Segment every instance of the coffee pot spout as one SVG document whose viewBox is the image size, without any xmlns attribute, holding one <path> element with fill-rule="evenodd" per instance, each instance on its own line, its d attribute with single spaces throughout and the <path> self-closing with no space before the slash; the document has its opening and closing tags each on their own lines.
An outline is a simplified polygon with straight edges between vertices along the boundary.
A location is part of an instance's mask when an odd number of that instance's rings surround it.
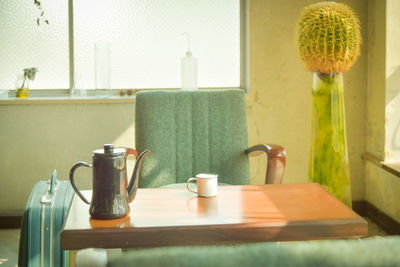
<svg viewBox="0 0 400 267">
<path fill-rule="evenodd" d="M 131 179 L 130 180 L 128 187 L 127 186 L 128 196 L 129 202 L 133 201 L 136 195 L 136 194 L 138 187 L 140 177 L 140 169 L 143 162 L 143 159 L 146 155 L 151 153 L 152 152 L 148 149 L 144 151 L 139 155 L 135 164 Z"/>
</svg>

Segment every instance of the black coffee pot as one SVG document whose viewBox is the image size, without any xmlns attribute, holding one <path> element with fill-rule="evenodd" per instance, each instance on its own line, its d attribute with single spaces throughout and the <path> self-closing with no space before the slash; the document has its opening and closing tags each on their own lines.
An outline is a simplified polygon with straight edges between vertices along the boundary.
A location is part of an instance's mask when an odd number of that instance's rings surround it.
<svg viewBox="0 0 400 267">
<path fill-rule="evenodd" d="M 114 219 L 126 216 L 130 212 L 129 203 L 135 199 L 139 181 L 139 172 L 144 156 L 151 152 L 145 149 L 138 157 L 136 150 L 129 148 L 116 148 L 111 144 L 105 144 L 103 149 L 93 150 L 93 165 L 83 162 L 78 162 L 71 168 L 70 175 L 70 179 L 72 186 L 79 197 L 86 203 L 90 205 L 89 212 L 92 218 L 97 219 Z M 93 186 L 92 201 L 90 202 L 81 194 L 74 181 L 74 173 L 77 168 L 82 166 L 87 167 L 93 167 Z M 137 158 L 131 178 L 128 185 L 126 165 L 126 157 L 133 153 Z"/>
</svg>

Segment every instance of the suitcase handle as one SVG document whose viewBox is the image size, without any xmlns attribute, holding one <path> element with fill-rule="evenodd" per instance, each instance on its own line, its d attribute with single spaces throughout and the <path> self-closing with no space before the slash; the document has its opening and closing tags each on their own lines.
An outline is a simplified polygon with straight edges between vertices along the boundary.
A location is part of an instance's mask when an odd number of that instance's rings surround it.
<svg viewBox="0 0 400 267">
<path fill-rule="evenodd" d="M 56 176 L 57 178 L 57 173 L 56 168 L 53 172 L 53 173 L 50 180 L 49 181 L 49 188 L 46 193 L 46 194 L 42 196 L 41 201 L 42 204 L 51 204 L 52 202 L 52 198 L 57 182 Z"/>
<path fill-rule="evenodd" d="M 73 176 L 76 169 L 83 166 L 84 167 L 93 167 L 92 165 L 85 162 L 77 162 L 71 169 L 70 174 L 70 178 L 71 184 L 74 190 L 81 199 L 86 203 L 90 205 L 91 204 L 81 193 L 77 187 L 74 181 L 74 177 Z"/>
<path fill-rule="evenodd" d="M 48 192 L 51 194 L 53 194 L 55 187 L 57 183 L 57 171 L 56 168 L 53 172 L 53 173 L 50 180 L 50 184 Z"/>
</svg>

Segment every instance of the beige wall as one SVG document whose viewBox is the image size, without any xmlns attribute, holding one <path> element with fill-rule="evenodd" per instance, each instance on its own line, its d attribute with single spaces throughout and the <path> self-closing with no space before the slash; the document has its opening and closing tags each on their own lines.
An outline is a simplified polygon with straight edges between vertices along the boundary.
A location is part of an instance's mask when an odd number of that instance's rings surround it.
<svg viewBox="0 0 400 267">
<path fill-rule="evenodd" d="M 377 0 L 370 0 L 368 3 L 368 38 L 366 44 L 368 48 L 368 69 L 367 112 L 367 122 L 366 151 L 381 159 L 384 159 L 385 149 L 385 94 L 386 75 L 385 71 L 386 61 L 386 8 L 385 1 Z"/>
<path fill-rule="evenodd" d="M 318 1 L 300 0 L 295 1 L 287 0 L 252 0 L 250 10 L 250 94 L 248 98 L 249 138 L 250 144 L 270 142 L 283 145 L 287 151 L 287 167 L 284 178 L 285 183 L 297 183 L 308 182 L 307 174 L 310 140 L 311 95 L 312 73 L 305 70 L 297 55 L 295 41 L 295 26 L 301 10 L 304 6 Z M 364 198 L 364 167 L 360 155 L 365 151 L 366 105 L 366 94 L 367 82 L 366 78 L 367 48 L 365 44 L 362 48 L 362 55 L 350 71 L 344 74 L 349 156 L 353 199 L 358 200 Z M 363 38 L 366 39 L 367 7 L 364 0 L 355 0 L 353 1 L 343 1 L 351 6 L 359 17 L 361 22 Z M 252 182 L 257 183 L 262 183 L 265 170 L 264 158 L 252 159 Z"/>
<path fill-rule="evenodd" d="M 396 176 L 377 166 L 371 163 L 366 162 L 366 193 L 366 200 L 398 222 L 400 222 L 400 177 Z"/>
<path fill-rule="evenodd" d="M 53 169 L 57 169 L 59 179 L 68 179 L 70 169 L 76 161 L 86 161 L 91 163 L 91 151 L 101 147 L 103 143 L 114 143 L 120 146 L 134 146 L 134 104 L 66 104 L 62 105 L 0 105 L 0 123 L 1 127 L 0 150 L 0 215 L 9 214 L 18 214 L 23 210 L 29 194 L 34 184 L 39 180 L 50 179 Z M 91 184 L 91 170 L 81 167 L 76 173 L 78 185 L 83 188 L 89 188 Z"/>
<path fill-rule="evenodd" d="M 387 60 L 386 65 L 386 139 L 386 150 L 385 161 L 391 161 L 400 159 L 400 14 L 399 16 L 400 8 L 400 1 L 396 0 L 387 0 L 387 14 L 386 18 L 387 23 L 386 28 L 386 56 Z"/>
<path fill-rule="evenodd" d="M 400 2 L 396 0 L 368 0 L 368 74 L 367 115 L 367 151 L 382 161 L 392 161 L 400 158 L 400 65 L 400 54 L 399 50 L 400 42 L 400 17 L 398 12 L 400 9 Z M 381 168 L 368 162 L 365 167 L 365 180 L 366 186 L 365 195 L 365 199 L 372 204 L 399 222 L 400 222 L 400 178 L 389 173 Z"/>
</svg>

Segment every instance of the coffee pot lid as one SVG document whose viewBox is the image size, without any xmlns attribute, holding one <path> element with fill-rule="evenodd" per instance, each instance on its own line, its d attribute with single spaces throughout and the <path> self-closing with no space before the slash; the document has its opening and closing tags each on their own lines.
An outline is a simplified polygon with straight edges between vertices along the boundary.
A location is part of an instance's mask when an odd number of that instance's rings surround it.
<svg viewBox="0 0 400 267">
<path fill-rule="evenodd" d="M 111 157 L 123 155 L 126 153 L 126 149 L 124 148 L 114 148 L 114 145 L 112 144 L 104 144 L 104 148 L 95 150 L 94 149 L 93 154 L 100 156 L 104 156 Z"/>
</svg>

